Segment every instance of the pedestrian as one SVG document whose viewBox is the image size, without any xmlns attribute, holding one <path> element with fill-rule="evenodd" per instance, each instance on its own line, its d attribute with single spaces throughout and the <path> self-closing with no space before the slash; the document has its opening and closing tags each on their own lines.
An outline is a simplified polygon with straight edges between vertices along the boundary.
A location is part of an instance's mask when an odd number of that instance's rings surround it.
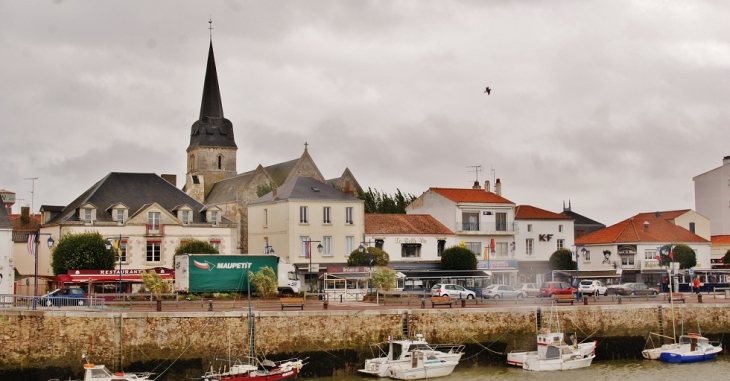
<svg viewBox="0 0 730 381">
<path fill-rule="evenodd" d="M 694 280 L 693 283 L 694 292 L 697 294 L 701 293 L 700 292 L 700 280 L 698 275 Z"/>
</svg>

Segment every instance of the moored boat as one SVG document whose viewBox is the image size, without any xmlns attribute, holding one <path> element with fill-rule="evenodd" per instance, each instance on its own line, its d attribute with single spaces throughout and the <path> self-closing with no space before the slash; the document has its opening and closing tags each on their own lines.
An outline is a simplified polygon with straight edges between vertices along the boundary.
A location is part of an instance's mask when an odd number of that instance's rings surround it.
<svg viewBox="0 0 730 381">
<path fill-rule="evenodd" d="M 462 358 L 464 346 L 457 344 L 438 344 L 432 345 L 427 343 L 422 334 L 417 334 L 415 339 L 391 340 L 385 343 L 372 344 L 371 347 L 379 353 L 379 357 L 366 360 L 363 368 L 357 371 L 366 375 L 378 377 L 389 377 L 389 370 L 392 365 L 402 363 L 410 364 L 413 351 L 418 350 L 431 350 L 436 357 L 440 359 L 458 362 Z"/>
<path fill-rule="evenodd" d="M 104 365 L 96 365 L 92 363 L 84 363 L 84 376 L 83 381 L 140 381 L 151 380 L 150 376 L 154 373 L 144 372 L 145 373 L 137 372 L 112 372 Z"/>
<path fill-rule="evenodd" d="M 411 352 L 411 362 L 400 362 L 393 364 L 389 367 L 389 377 L 394 379 L 403 380 L 413 380 L 443 377 L 450 375 L 458 363 L 458 361 L 439 359 L 436 355 L 433 350 L 418 349 Z"/>
<path fill-rule="evenodd" d="M 571 355 L 566 358 L 584 359 L 594 355 L 597 342 L 593 341 L 569 345 L 564 342 L 564 334 L 561 332 L 551 332 L 548 328 L 544 328 L 538 331 L 537 339 L 538 351 L 514 350 L 507 354 L 507 364 L 530 370 L 548 370 L 546 369 L 528 369 L 524 364 L 526 357 L 538 358 L 550 356 L 554 356 L 554 350 L 547 349 L 549 346 L 558 347 L 563 355 Z M 576 367 L 582 367 L 590 365 L 589 361 L 587 365 L 578 366 L 586 361 L 580 362 L 571 362 L 567 364 L 565 369 L 573 369 Z M 556 361 L 552 361 L 551 367 L 554 367 Z M 534 359 L 532 367 L 536 366 L 535 365 Z"/>
<path fill-rule="evenodd" d="M 715 343 L 711 342 L 705 337 L 698 334 L 693 334 L 681 335 L 677 347 L 666 349 L 661 351 L 658 357 L 659 361 L 671 363 L 686 363 L 699 362 L 713 359 L 722 351 L 722 347 L 720 343 Z"/>
<path fill-rule="evenodd" d="M 277 362 L 266 360 L 251 359 L 248 363 L 243 363 L 237 360 L 229 366 L 227 370 L 217 371 L 212 368 L 200 378 L 203 381 L 270 381 L 291 380 L 297 378 L 303 365 L 302 360 L 294 359 Z"/>
</svg>

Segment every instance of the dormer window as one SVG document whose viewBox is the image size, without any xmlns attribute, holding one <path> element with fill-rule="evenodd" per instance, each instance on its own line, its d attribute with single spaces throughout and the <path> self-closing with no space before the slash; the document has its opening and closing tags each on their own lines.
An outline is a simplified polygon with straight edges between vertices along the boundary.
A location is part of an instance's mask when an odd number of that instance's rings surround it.
<svg viewBox="0 0 730 381">
<path fill-rule="evenodd" d="M 183 225 L 188 225 L 189 223 L 189 212 L 187 211 L 182 211 L 180 212 L 181 216 L 181 220 Z"/>
<path fill-rule="evenodd" d="M 211 211 L 210 214 L 210 221 L 212 225 L 217 225 L 218 223 L 218 212 L 216 211 Z"/>
<path fill-rule="evenodd" d="M 96 209 L 94 205 L 90 204 L 87 204 L 79 208 L 79 220 L 84 222 L 84 224 L 89 225 L 93 225 L 97 218 L 96 213 Z"/>
<path fill-rule="evenodd" d="M 91 224 L 92 222 L 92 210 L 90 209 L 83 209 L 83 219 L 86 225 L 87 224 Z"/>
</svg>

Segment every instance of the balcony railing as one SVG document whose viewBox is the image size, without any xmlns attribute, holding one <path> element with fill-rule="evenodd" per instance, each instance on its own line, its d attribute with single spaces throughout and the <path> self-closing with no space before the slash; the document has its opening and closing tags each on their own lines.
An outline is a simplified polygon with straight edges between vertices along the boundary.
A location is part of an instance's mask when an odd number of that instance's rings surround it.
<svg viewBox="0 0 730 381">
<path fill-rule="evenodd" d="M 146 235 L 151 236 L 159 236 L 164 235 L 164 224 L 146 224 Z"/>
<path fill-rule="evenodd" d="M 516 222 L 477 222 L 477 223 L 457 221 L 456 226 L 456 230 L 463 233 L 467 232 L 484 233 L 497 233 L 501 232 L 510 233 L 514 233 L 516 230 Z"/>
</svg>

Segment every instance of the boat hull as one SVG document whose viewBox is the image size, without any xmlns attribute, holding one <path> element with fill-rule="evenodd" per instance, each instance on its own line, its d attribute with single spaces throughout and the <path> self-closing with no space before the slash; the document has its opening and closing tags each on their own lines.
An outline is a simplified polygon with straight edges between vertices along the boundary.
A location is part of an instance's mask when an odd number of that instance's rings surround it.
<svg viewBox="0 0 730 381">
<path fill-rule="evenodd" d="M 397 364 L 390 367 L 389 377 L 394 379 L 403 380 L 414 380 L 436 378 L 447 376 L 451 374 L 458 363 L 457 361 L 450 361 L 440 360 L 436 362 L 430 362 L 421 366 L 413 368 Z"/>
<path fill-rule="evenodd" d="M 296 379 L 299 373 L 297 368 L 287 371 L 270 373 L 266 374 L 254 372 L 244 374 L 218 375 L 206 376 L 201 379 L 204 381 L 270 381 L 291 380 Z"/>
<path fill-rule="evenodd" d="M 703 351 L 695 351 L 683 353 L 675 351 L 664 351 L 658 356 L 659 361 L 670 363 L 687 363 L 700 362 L 714 359 L 721 350 L 719 347 L 714 347 Z"/>
<path fill-rule="evenodd" d="M 409 358 L 398 360 L 389 360 L 385 357 L 379 358 L 366 360 L 364 368 L 358 370 L 361 374 L 373 377 L 385 378 L 390 377 L 390 369 L 392 366 L 400 364 L 404 366 L 411 364 L 411 359 Z M 458 362 L 461 358 L 463 353 L 439 353 L 435 355 L 439 360 L 453 361 Z"/>
<path fill-rule="evenodd" d="M 559 358 L 555 359 L 542 359 L 535 356 L 527 356 L 523 364 L 523 369 L 533 371 L 546 371 L 567 370 L 585 368 L 590 366 L 592 361 L 595 357 L 595 355 L 589 355 L 584 357 L 568 359 Z"/>
</svg>

